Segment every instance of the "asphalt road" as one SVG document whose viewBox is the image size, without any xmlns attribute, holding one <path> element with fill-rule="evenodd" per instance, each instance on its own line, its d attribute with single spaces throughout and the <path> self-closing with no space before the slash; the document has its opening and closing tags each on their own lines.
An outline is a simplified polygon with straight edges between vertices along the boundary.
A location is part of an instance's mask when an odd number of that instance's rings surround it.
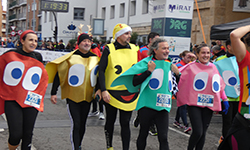
<svg viewBox="0 0 250 150">
<path fill-rule="evenodd" d="M 65 100 L 58 100 L 58 103 L 55 105 L 50 102 L 50 93 L 51 85 L 49 85 L 46 93 L 45 100 L 45 107 L 44 112 L 38 114 L 38 115 L 34 131 L 33 140 L 34 150 L 71 150 L 70 135 L 70 122 L 66 106 Z M 87 121 L 87 126 L 85 135 L 82 144 L 83 150 L 105 150 L 106 145 L 104 135 L 104 131 L 103 127 L 105 122 L 104 120 L 99 120 L 98 117 L 89 117 Z M 188 141 L 190 134 L 185 134 L 182 129 L 177 129 L 172 125 L 175 117 L 176 107 L 176 101 L 173 101 L 173 105 L 169 117 L 169 132 L 168 134 L 169 146 L 171 150 L 183 150 L 187 149 Z M 221 128 L 222 126 L 221 115 L 217 114 L 213 116 L 213 117 L 207 132 L 205 145 L 203 150 L 216 150 L 218 146 L 218 141 L 221 135 Z M 6 121 L 0 116 L 0 150 L 8 150 L 7 145 L 8 135 L 8 131 Z M 122 147 L 120 135 L 119 119 L 118 118 L 115 125 L 113 141 L 113 146 L 115 150 L 122 150 Z M 138 134 L 139 128 L 135 128 L 132 124 L 132 121 L 137 112 L 133 112 L 133 115 L 131 121 L 131 137 L 130 150 L 136 150 L 136 141 Z M 147 145 L 146 150 L 158 150 L 158 141 L 157 136 L 153 136 L 149 135 L 147 141 Z M 58 94 L 59 99 L 60 97 L 60 90 Z M 1 128 L 5 129 L 1 133 Z"/>
</svg>

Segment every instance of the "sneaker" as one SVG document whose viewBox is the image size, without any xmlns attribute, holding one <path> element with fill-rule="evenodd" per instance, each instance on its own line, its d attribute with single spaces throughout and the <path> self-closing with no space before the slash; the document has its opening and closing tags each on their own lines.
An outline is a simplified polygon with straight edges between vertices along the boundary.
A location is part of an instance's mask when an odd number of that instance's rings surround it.
<svg viewBox="0 0 250 150">
<path fill-rule="evenodd" d="M 156 129 L 155 126 L 156 125 L 152 125 L 149 130 L 149 134 L 153 136 L 156 136 L 158 134 Z"/>
<path fill-rule="evenodd" d="M 105 120 L 105 117 L 103 113 L 101 111 L 99 114 L 99 120 Z"/>
<path fill-rule="evenodd" d="M 174 120 L 173 126 L 177 127 L 178 128 L 183 128 L 183 127 L 179 122 L 175 121 Z"/>
<path fill-rule="evenodd" d="M 224 138 L 225 137 L 221 136 L 218 142 L 220 145 L 221 143 L 224 139 Z"/>
<path fill-rule="evenodd" d="M 88 117 L 94 117 L 99 115 L 99 113 L 100 112 L 97 111 L 89 113 Z"/>
<path fill-rule="evenodd" d="M 140 117 L 136 116 L 133 121 L 133 124 L 136 129 L 139 125 L 139 118 Z"/>
<path fill-rule="evenodd" d="M 106 150 L 113 150 L 113 147 L 110 147 Z"/>
<path fill-rule="evenodd" d="M 184 133 L 187 133 L 192 130 L 191 127 L 184 127 Z"/>
</svg>

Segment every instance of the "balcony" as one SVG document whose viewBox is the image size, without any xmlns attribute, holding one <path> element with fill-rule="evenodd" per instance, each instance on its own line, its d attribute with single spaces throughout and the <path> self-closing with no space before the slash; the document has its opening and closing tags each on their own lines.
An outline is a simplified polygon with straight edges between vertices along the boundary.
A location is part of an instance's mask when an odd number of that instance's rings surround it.
<svg viewBox="0 0 250 150">
<path fill-rule="evenodd" d="M 25 5 L 27 4 L 27 0 L 19 0 L 19 4 L 20 6 Z"/>
<path fill-rule="evenodd" d="M 15 6 L 17 5 L 17 1 L 14 1 L 9 4 L 9 9 L 10 9 Z"/>
<path fill-rule="evenodd" d="M 18 19 L 21 20 L 26 20 L 26 13 L 20 13 L 22 14 L 18 14 Z"/>
<path fill-rule="evenodd" d="M 18 15 L 14 14 L 9 16 L 9 21 L 14 20 L 12 19 L 17 19 L 16 15 L 17 16 Z"/>
</svg>

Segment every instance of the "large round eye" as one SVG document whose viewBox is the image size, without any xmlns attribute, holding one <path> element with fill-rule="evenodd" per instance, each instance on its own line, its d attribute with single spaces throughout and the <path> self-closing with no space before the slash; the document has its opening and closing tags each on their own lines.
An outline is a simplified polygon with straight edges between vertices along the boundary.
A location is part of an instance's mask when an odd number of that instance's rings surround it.
<svg viewBox="0 0 250 150">
<path fill-rule="evenodd" d="M 202 72 L 198 73 L 195 77 L 193 82 L 193 86 L 194 90 L 199 91 L 201 91 L 205 89 L 207 84 L 208 77 L 208 73 L 204 72 Z"/>
<path fill-rule="evenodd" d="M 24 89 L 31 91 L 34 91 L 37 87 L 39 84 L 40 79 L 42 74 L 42 69 L 39 67 L 31 67 L 33 68 L 29 68 L 25 76 L 24 77 L 22 85 Z"/>
<path fill-rule="evenodd" d="M 149 88 L 153 90 L 157 90 L 158 89 L 162 86 L 163 78 L 164 73 L 162 69 L 155 69 L 152 73 L 151 80 L 150 78 L 149 84 Z"/>
<path fill-rule="evenodd" d="M 70 86 L 76 87 L 82 85 L 84 81 L 85 73 L 85 69 L 84 65 L 80 64 L 76 64 L 72 66 L 71 66 L 68 73 L 68 82 Z"/>
<path fill-rule="evenodd" d="M 168 81 L 169 91 L 172 92 L 173 90 L 172 78 L 172 74 L 171 71 L 169 71 L 168 76 L 169 80 Z"/>
<path fill-rule="evenodd" d="M 22 62 L 17 61 L 13 61 L 13 62 L 8 63 L 5 68 L 4 71 L 3 79 L 4 83 L 10 86 L 16 86 L 20 81 L 22 77 L 25 66 Z"/>
<path fill-rule="evenodd" d="M 220 75 L 219 74 L 215 74 L 212 79 L 212 89 L 214 93 L 216 93 L 220 91 Z"/>
<path fill-rule="evenodd" d="M 222 74 L 223 79 L 226 85 L 231 86 L 235 86 L 237 83 L 237 79 L 235 75 L 232 71 L 226 70 L 228 71 L 224 71 Z"/>
<path fill-rule="evenodd" d="M 96 66 L 92 69 L 90 76 L 91 84 L 92 88 L 93 87 L 96 85 L 97 81 L 97 75 L 99 66 L 98 65 Z"/>
</svg>

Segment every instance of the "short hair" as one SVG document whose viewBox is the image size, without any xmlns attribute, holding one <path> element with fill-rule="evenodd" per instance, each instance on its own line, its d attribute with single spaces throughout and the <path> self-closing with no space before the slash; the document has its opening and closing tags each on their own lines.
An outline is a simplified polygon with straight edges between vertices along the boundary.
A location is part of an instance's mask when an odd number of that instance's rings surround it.
<svg viewBox="0 0 250 150">
<path fill-rule="evenodd" d="M 186 50 L 181 53 L 179 55 L 180 58 L 184 57 L 189 53 L 193 53 L 187 50 Z"/>
<path fill-rule="evenodd" d="M 226 46 L 229 45 L 231 45 L 231 41 L 232 40 L 228 39 L 226 41 Z"/>
<path fill-rule="evenodd" d="M 211 42 L 212 45 L 216 45 L 216 42 Z"/>
<path fill-rule="evenodd" d="M 150 32 L 147 38 L 148 44 L 149 42 L 150 37 L 152 39 L 156 36 L 160 36 L 158 33 L 154 32 Z"/>
<path fill-rule="evenodd" d="M 221 50 L 220 46 L 216 45 L 212 47 L 212 50 L 215 51 L 220 51 Z"/>
<path fill-rule="evenodd" d="M 59 42 L 63 42 L 62 38 Z"/>
<path fill-rule="evenodd" d="M 167 42 L 167 40 L 165 38 L 161 37 L 159 38 L 157 38 L 154 40 L 149 48 L 148 56 L 149 55 L 155 55 L 154 50 L 154 49 L 158 50 L 159 46 L 159 43 L 163 42 Z"/>
<path fill-rule="evenodd" d="M 204 43 L 201 43 L 197 48 L 196 52 L 199 53 L 201 49 L 201 48 L 206 47 L 208 47 L 208 45 Z"/>
</svg>

